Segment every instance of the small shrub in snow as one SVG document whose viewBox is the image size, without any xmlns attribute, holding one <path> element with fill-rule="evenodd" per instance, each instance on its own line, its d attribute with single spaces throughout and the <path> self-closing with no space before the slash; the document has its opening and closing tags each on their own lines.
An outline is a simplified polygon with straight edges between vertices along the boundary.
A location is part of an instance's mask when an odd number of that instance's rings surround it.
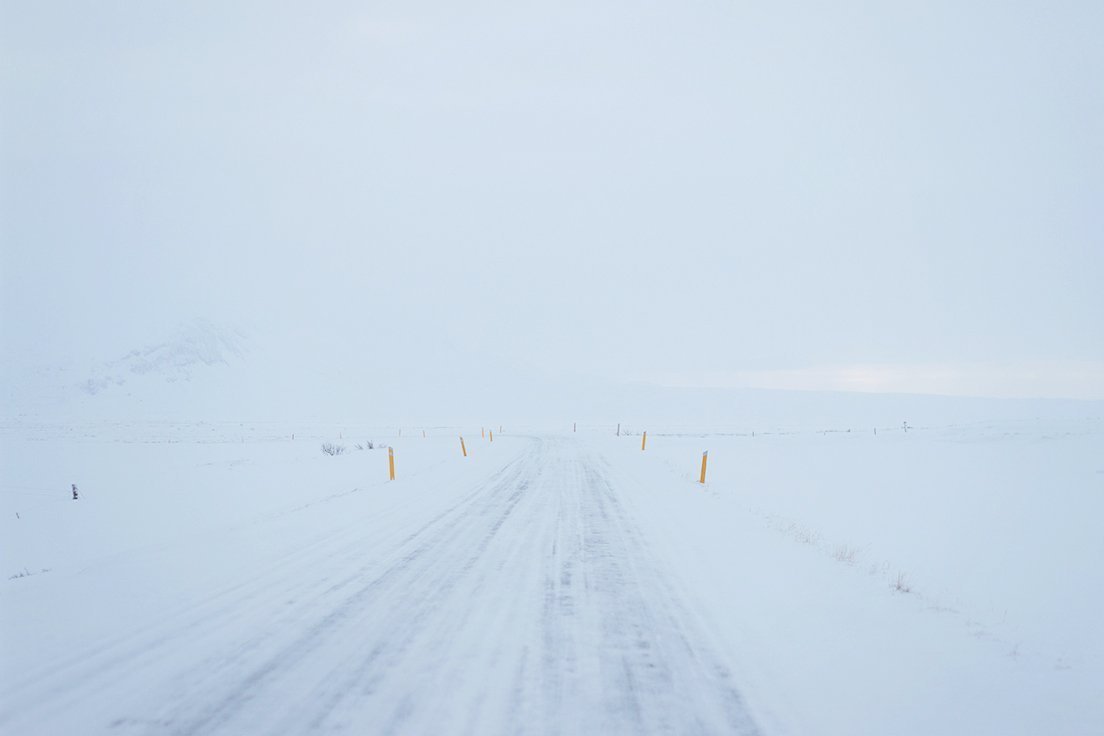
<svg viewBox="0 0 1104 736">
<path fill-rule="evenodd" d="M 851 565 L 855 564 L 858 554 L 858 550 L 846 545 L 838 545 L 833 552 L 833 557 L 838 561 Z"/>
<path fill-rule="evenodd" d="M 811 545 L 815 545 L 819 543 L 820 539 L 819 533 L 795 523 L 791 522 L 784 531 L 789 534 L 792 538 L 801 543 Z"/>
<path fill-rule="evenodd" d="M 904 573 L 898 573 L 894 586 L 895 592 L 907 593 L 911 593 L 911 588 Z"/>
<path fill-rule="evenodd" d="M 321 447 L 322 452 L 327 455 L 334 456 L 342 454 L 347 450 L 343 445 L 337 445 L 330 443 L 323 443 Z"/>
<path fill-rule="evenodd" d="M 25 567 L 23 571 L 13 575 L 10 575 L 8 579 L 11 580 L 28 577 L 37 574 L 31 571 Z M 52 570 L 48 568 L 41 568 L 39 573 L 46 573 Z"/>
</svg>

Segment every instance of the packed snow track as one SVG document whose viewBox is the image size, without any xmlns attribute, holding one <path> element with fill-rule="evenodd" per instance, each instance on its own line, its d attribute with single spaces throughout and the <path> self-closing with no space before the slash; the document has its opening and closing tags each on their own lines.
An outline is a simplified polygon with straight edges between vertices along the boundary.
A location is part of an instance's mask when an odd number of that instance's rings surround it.
<svg viewBox="0 0 1104 736">
<path fill-rule="evenodd" d="M 260 568 L 184 602 L 168 616 L 156 616 L 112 640 L 89 642 L 86 649 L 27 675 L 3 701 L 0 731 L 14 734 L 59 733 L 80 723 L 82 733 L 143 734 L 297 734 L 324 733 L 437 734 L 546 733 L 551 734 L 758 733 L 723 662 L 680 598 L 620 496 L 633 490 L 610 482 L 607 463 L 595 450 L 568 437 L 532 437 L 510 460 L 394 536 L 382 532 L 389 524 L 352 518 L 284 547 Z"/>
</svg>

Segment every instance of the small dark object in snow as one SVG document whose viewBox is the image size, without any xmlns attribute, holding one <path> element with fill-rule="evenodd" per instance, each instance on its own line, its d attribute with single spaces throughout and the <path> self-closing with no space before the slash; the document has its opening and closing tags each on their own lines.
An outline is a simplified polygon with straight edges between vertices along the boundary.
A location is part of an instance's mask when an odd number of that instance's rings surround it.
<svg viewBox="0 0 1104 736">
<path fill-rule="evenodd" d="M 72 499 L 74 500 L 78 500 L 78 489 L 76 485 L 77 484 L 71 484 L 72 490 Z"/>
</svg>

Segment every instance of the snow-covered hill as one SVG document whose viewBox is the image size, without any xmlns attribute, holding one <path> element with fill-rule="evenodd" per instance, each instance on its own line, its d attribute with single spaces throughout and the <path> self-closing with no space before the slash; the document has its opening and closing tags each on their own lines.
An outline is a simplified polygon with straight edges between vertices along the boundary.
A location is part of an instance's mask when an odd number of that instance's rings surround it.
<svg viewBox="0 0 1104 736">
<path fill-rule="evenodd" d="M 198 372 L 218 366 L 228 366 L 231 362 L 240 360 L 245 353 L 246 339 L 241 331 L 219 327 L 207 321 L 197 321 L 181 328 L 176 335 L 165 341 L 136 349 L 122 357 L 95 367 L 90 377 L 78 384 L 79 389 L 91 395 L 108 390 L 123 388 L 145 378 L 152 382 L 176 383 L 190 381 Z"/>
<path fill-rule="evenodd" d="M 1 363 L 6 390 L 1 397 L 0 411 L 10 417 L 45 417 L 78 421 L 127 415 L 146 417 L 183 412 L 189 405 L 213 392 L 218 396 L 234 384 L 248 357 L 248 337 L 239 329 L 198 319 L 167 330 L 155 340 L 103 360 L 76 355 L 55 365 L 29 365 L 18 355 L 4 355 Z"/>
</svg>

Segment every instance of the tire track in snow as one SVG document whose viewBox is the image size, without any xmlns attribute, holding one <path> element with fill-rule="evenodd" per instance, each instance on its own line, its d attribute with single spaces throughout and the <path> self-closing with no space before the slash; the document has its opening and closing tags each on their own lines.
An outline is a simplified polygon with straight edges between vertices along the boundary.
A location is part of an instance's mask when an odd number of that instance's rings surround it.
<svg viewBox="0 0 1104 736">
<path fill-rule="evenodd" d="M 163 658 L 191 643 L 202 643 L 228 631 L 238 633 L 270 618 L 264 611 L 281 608 L 288 598 L 311 600 L 336 591 L 363 576 L 370 567 L 363 564 L 365 530 L 356 522 L 343 529 L 326 531 L 307 542 L 279 552 L 259 575 L 225 586 L 173 615 L 156 621 L 131 632 L 91 646 L 68 661 L 51 663 L 40 671 L 26 673 L 8 699 L 14 703 L 35 700 L 48 692 L 50 710 L 78 707 L 81 702 L 103 696 L 98 691 L 105 680 L 126 679 L 128 671 L 156 670 Z M 407 535 L 396 546 L 397 552 L 387 555 L 384 563 L 406 554 L 405 545 L 458 513 L 462 513 L 474 499 L 485 494 L 488 486 L 515 472 L 516 459 L 477 485 L 466 495 Z M 235 637 L 232 652 L 220 651 L 206 660 L 205 665 L 221 670 L 237 658 L 257 648 L 257 639 L 248 635 Z M 316 572 L 323 562 L 335 562 L 345 571 L 343 579 L 331 584 L 329 575 L 320 577 Z M 0 727 L 26 713 L 23 707 L 0 713 Z M 293 618 L 280 623 L 287 627 L 302 626 L 304 621 Z M 308 616 L 319 607 L 310 602 L 305 607 Z"/>
</svg>

